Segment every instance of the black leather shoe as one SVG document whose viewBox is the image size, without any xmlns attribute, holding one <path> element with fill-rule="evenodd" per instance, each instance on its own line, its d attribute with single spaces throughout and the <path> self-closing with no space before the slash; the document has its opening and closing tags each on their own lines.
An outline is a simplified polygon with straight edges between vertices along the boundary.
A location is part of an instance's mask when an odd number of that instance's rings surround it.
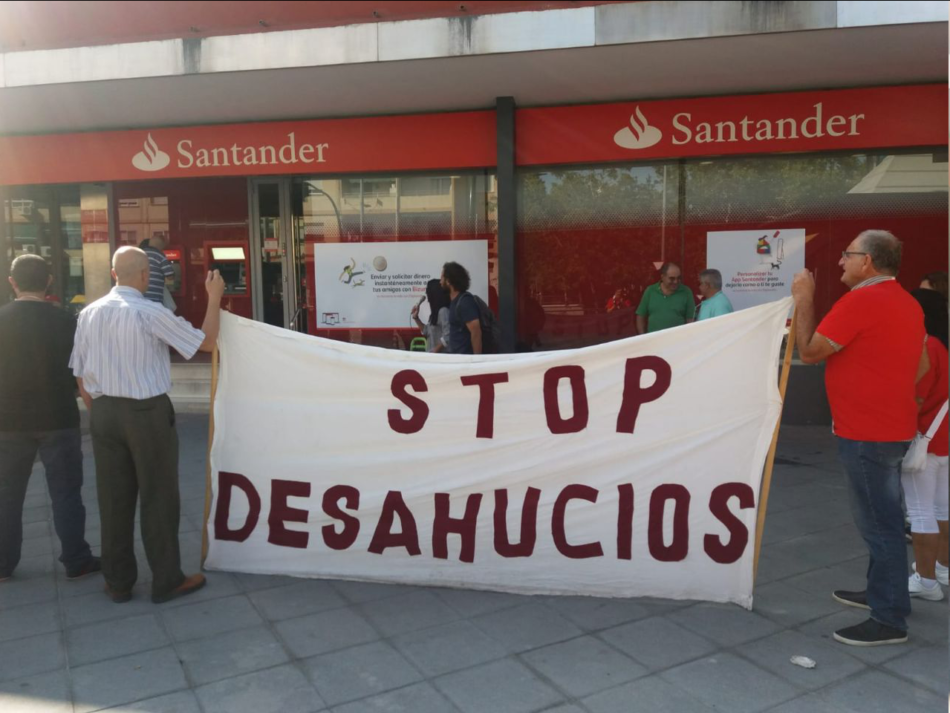
<svg viewBox="0 0 950 713">
<path fill-rule="evenodd" d="M 866 599 L 866 591 L 855 591 L 835 590 L 833 593 L 833 599 L 843 604 L 861 609 L 870 610 L 869 606 Z"/>
<path fill-rule="evenodd" d="M 868 619 L 863 623 L 836 631 L 833 636 L 835 640 L 848 645 L 866 647 L 904 643 L 908 641 L 907 632 L 883 624 L 872 619 Z"/>
</svg>

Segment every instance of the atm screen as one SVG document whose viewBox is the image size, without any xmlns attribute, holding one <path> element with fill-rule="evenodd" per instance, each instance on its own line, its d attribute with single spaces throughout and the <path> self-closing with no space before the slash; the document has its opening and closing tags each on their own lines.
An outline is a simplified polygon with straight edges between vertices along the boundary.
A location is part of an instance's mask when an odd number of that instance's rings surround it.
<svg viewBox="0 0 950 713">
<path fill-rule="evenodd" d="M 174 280 L 173 284 L 169 285 L 169 291 L 173 294 L 178 294 L 181 292 L 182 282 L 182 275 L 181 262 L 175 261 L 170 263 L 174 272 Z"/>
<path fill-rule="evenodd" d="M 225 295 L 244 295 L 247 293 L 246 270 L 246 263 L 242 262 L 213 262 L 210 269 L 219 271 L 225 283 Z"/>
</svg>

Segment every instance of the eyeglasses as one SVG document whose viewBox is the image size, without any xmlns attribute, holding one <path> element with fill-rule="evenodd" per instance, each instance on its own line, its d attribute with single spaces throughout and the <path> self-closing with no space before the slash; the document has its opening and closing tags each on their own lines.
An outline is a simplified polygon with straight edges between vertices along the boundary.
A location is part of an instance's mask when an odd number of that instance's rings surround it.
<svg viewBox="0 0 950 713">
<path fill-rule="evenodd" d="M 843 259 L 847 259 L 850 255 L 866 255 L 869 253 L 865 252 L 847 251 L 842 251 L 841 255 Z"/>
</svg>

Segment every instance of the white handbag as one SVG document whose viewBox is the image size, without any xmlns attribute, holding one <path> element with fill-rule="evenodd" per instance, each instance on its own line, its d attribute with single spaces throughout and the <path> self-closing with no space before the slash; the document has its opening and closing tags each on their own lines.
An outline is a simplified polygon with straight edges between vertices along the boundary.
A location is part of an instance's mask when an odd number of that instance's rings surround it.
<svg viewBox="0 0 950 713">
<path fill-rule="evenodd" d="M 902 462 L 902 470 L 907 471 L 919 471 L 924 469 L 926 465 L 927 455 L 929 444 L 943 420 L 948 411 L 948 406 L 950 406 L 950 401 L 945 402 L 932 423 L 926 434 L 922 434 L 918 432 L 911 444 Z"/>
</svg>

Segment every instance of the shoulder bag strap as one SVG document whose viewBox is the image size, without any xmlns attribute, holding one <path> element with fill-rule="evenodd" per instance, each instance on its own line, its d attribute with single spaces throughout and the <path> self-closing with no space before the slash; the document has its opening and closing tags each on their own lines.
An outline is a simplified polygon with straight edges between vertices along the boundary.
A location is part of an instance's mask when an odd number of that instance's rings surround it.
<svg viewBox="0 0 950 713">
<path fill-rule="evenodd" d="M 927 441 L 932 439 L 948 411 L 948 407 L 950 407 L 950 401 L 945 401 L 945 402 L 936 416 L 926 434 Z"/>
</svg>

